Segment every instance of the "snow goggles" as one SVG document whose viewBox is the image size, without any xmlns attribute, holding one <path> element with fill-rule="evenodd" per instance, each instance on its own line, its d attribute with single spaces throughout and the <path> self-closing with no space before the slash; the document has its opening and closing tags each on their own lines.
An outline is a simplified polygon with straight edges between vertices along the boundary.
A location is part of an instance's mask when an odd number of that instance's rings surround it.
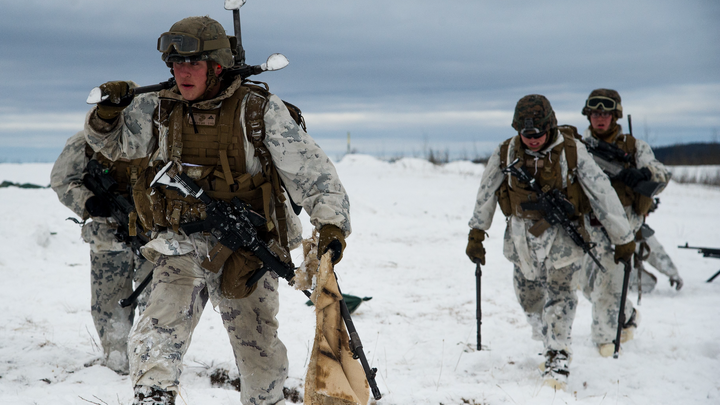
<svg viewBox="0 0 720 405">
<path fill-rule="evenodd" d="M 157 50 L 163 53 L 170 53 L 173 47 L 176 54 L 183 55 L 192 55 L 207 51 L 215 50 L 225 48 L 230 48 L 231 44 L 228 38 L 221 38 L 213 40 L 204 40 L 192 35 L 183 33 L 165 32 L 158 39 Z"/>
<path fill-rule="evenodd" d="M 600 96 L 593 96 L 595 97 L 588 98 L 586 102 L 586 107 L 593 110 L 601 109 L 610 111 L 615 110 L 617 105 L 615 100 L 608 97 Z"/>
<path fill-rule="evenodd" d="M 525 118 L 525 127 L 520 131 L 520 135 L 526 138 L 531 139 L 538 139 L 545 135 L 547 131 L 539 129 L 534 126 L 534 121 L 530 118 Z"/>
</svg>

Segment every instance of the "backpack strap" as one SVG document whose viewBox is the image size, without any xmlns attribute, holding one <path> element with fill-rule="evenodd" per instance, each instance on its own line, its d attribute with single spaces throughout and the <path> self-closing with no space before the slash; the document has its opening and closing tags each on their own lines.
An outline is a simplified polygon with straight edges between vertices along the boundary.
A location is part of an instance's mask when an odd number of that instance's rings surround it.
<svg viewBox="0 0 720 405">
<path fill-rule="evenodd" d="M 262 172 L 264 173 L 270 182 L 274 193 L 274 202 L 276 218 L 278 222 L 278 234 L 282 246 L 287 250 L 289 246 L 287 231 L 287 223 L 284 200 L 284 196 L 279 176 L 276 168 L 272 160 L 271 154 L 264 142 L 266 135 L 264 116 L 268 100 L 269 93 L 265 91 L 258 92 L 252 91 L 248 93 L 245 110 L 246 135 L 249 141 L 253 144 L 255 151 L 255 156 L 260 160 Z"/>
</svg>

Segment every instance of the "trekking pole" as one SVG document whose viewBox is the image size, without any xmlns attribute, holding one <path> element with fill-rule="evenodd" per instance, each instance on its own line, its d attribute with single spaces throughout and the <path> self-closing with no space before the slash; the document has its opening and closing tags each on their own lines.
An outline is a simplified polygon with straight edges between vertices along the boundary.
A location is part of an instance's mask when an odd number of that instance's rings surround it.
<svg viewBox="0 0 720 405">
<path fill-rule="evenodd" d="M 477 331 L 477 349 L 478 351 L 482 350 L 481 345 L 481 329 L 482 321 L 481 298 L 481 282 L 482 272 L 480 263 L 476 261 L 476 270 L 475 274 L 476 278 L 476 309 Z"/>
<path fill-rule="evenodd" d="M 619 355 L 621 335 L 622 330 L 625 323 L 625 317 L 624 313 L 625 307 L 625 302 L 627 298 L 627 294 L 630 274 L 631 270 L 631 265 L 629 260 L 627 261 L 621 261 L 624 265 L 624 276 L 621 297 L 618 318 L 618 323 L 613 356 L 614 359 L 617 359 Z"/>
</svg>

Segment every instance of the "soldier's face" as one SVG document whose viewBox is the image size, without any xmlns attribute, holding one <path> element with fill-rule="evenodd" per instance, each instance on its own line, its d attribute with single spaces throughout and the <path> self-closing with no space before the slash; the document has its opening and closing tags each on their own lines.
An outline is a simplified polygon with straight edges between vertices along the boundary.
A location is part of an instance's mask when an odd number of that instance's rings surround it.
<svg viewBox="0 0 720 405">
<path fill-rule="evenodd" d="M 591 112 L 590 119 L 591 125 L 593 129 L 601 133 L 608 130 L 612 121 L 612 113 L 604 111 Z"/>
<path fill-rule="evenodd" d="M 186 100 L 191 101 L 196 100 L 204 94 L 207 87 L 206 83 L 208 66 L 206 61 L 199 61 L 195 62 L 177 62 L 173 63 L 173 68 L 174 76 L 181 94 Z"/>
<path fill-rule="evenodd" d="M 547 139 L 547 133 L 539 138 L 533 139 L 522 136 L 520 137 L 524 145 L 530 150 L 535 152 L 541 149 L 541 148 L 545 143 Z"/>
</svg>

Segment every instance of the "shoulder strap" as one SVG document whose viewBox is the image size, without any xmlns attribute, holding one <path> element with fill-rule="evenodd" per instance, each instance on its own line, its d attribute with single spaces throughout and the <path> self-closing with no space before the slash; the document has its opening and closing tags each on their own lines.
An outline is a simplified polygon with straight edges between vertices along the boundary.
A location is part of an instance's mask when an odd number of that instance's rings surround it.
<svg viewBox="0 0 720 405">
<path fill-rule="evenodd" d="M 253 144 L 255 151 L 255 155 L 260 160 L 262 171 L 271 183 L 273 189 L 275 210 L 278 223 L 278 234 L 282 246 L 287 250 L 288 246 L 287 223 L 284 200 L 284 196 L 280 179 L 275 166 L 273 163 L 271 154 L 264 142 L 266 135 L 264 116 L 267 103 L 267 97 L 268 93 L 249 91 L 246 103 L 245 119 L 246 123 L 246 134 L 248 141 Z M 252 86 L 254 91 L 258 86 Z"/>
</svg>

